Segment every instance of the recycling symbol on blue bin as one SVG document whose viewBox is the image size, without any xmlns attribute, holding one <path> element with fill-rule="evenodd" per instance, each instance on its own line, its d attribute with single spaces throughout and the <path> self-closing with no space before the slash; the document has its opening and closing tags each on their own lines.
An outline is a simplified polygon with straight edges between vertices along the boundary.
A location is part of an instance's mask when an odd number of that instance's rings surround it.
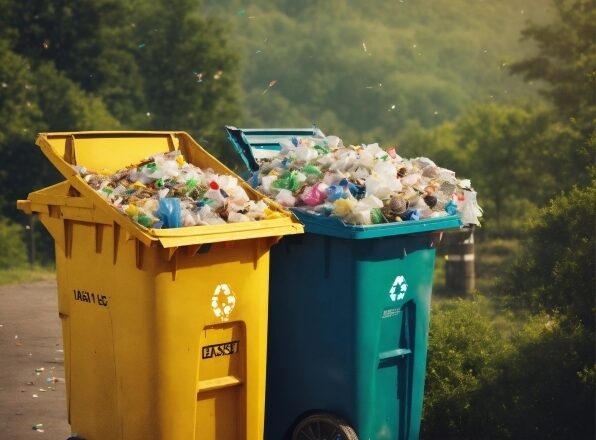
<svg viewBox="0 0 596 440">
<path fill-rule="evenodd" d="M 395 302 L 397 300 L 401 300 L 403 299 L 408 288 L 408 284 L 407 284 L 404 275 L 397 275 L 390 289 L 389 294 L 391 301 Z"/>
</svg>

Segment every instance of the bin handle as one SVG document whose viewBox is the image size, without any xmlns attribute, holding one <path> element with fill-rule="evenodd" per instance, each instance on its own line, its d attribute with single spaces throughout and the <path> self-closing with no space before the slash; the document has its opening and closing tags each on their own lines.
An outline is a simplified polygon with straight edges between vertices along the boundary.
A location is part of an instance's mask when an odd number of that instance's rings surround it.
<svg viewBox="0 0 596 440">
<path fill-rule="evenodd" d="M 32 213 L 32 202 L 29 200 L 17 200 L 17 209 L 22 211 L 26 214 L 31 215 Z"/>
</svg>

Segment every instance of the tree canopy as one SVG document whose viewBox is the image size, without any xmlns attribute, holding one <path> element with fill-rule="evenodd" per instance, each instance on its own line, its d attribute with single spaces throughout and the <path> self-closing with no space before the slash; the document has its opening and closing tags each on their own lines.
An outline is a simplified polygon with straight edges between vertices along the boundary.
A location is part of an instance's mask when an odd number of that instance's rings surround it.
<svg viewBox="0 0 596 440">
<path fill-rule="evenodd" d="M 56 1 L 36 0 L 29 2 L 0 0 L 3 13 L 0 17 L 0 153 L 4 160 L 0 180 L 3 190 L 0 208 L 5 215 L 15 216 L 14 200 L 57 179 L 56 173 L 32 146 L 36 133 L 46 131 L 68 131 L 134 129 L 187 130 L 197 138 L 206 140 L 215 154 L 224 141 L 222 127 L 238 114 L 237 72 L 238 58 L 226 42 L 226 29 L 219 21 L 200 15 L 195 1 L 158 2 L 101 0 L 85 1 Z M 25 172 L 35 168 L 35 173 Z"/>
<path fill-rule="evenodd" d="M 536 54 L 511 65 L 511 72 L 523 75 L 527 80 L 543 80 L 549 87 L 543 92 L 550 98 L 562 117 L 576 120 L 581 130 L 588 134 L 593 131 L 596 111 L 596 9 L 592 0 L 562 0 L 551 3 L 556 11 L 554 21 L 547 24 L 531 24 L 524 29 L 522 34 L 524 39 L 536 42 L 538 49 Z"/>
<path fill-rule="evenodd" d="M 454 118 L 472 104 L 487 103 L 511 104 L 521 97 L 535 96 L 535 87 L 508 73 L 509 63 L 531 53 L 532 48 L 517 41 L 527 18 L 543 22 L 547 17 L 546 0 L 505 1 L 499 2 L 457 0 L 438 3 L 432 0 L 389 2 L 381 0 L 362 2 L 354 0 L 267 1 L 263 0 L 206 0 L 204 10 L 229 21 L 232 30 L 230 38 L 242 56 L 242 86 L 246 92 L 245 115 L 236 125 L 263 126 L 308 126 L 315 123 L 327 133 L 336 134 L 351 142 L 378 141 L 384 143 L 395 143 L 408 122 L 415 121 L 427 129 Z M 271 81 L 277 81 L 273 87 L 268 87 Z"/>
</svg>

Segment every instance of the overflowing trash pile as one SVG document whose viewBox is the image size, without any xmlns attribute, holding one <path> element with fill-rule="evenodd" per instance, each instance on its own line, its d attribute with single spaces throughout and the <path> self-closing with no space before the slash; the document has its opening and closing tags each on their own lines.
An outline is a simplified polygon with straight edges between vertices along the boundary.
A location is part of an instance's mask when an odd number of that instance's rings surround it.
<svg viewBox="0 0 596 440">
<path fill-rule="evenodd" d="M 459 180 L 454 172 L 438 166 L 428 158 L 402 159 L 393 148 L 384 151 L 377 143 L 357 146 L 344 146 L 342 140 L 336 136 L 296 138 L 279 142 L 282 148 L 278 156 L 259 161 L 259 170 L 250 181 L 254 187 L 286 207 L 299 209 L 325 216 L 336 216 L 348 224 L 365 225 L 416 220 L 458 214 L 463 224 L 478 225 L 482 212 L 476 201 L 476 195 L 469 180 Z"/>
<path fill-rule="evenodd" d="M 235 176 L 216 174 L 210 169 L 203 170 L 187 162 L 179 151 L 156 154 L 141 162 L 118 171 L 111 175 L 104 175 L 93 172 L 79 166 L 73 166 L 76 170 L 91 187 L 112 205 L 141 225 L 148 228 L 173 228 L 185 226 L 212 225 L 260 220 L 280 217 L 281 213 L 271 210 L 264 201 L 252 201 Z"/>
<path fill-rule="evenodd" d="M 403 159 L 391 148 L 385 151 L 377 144 L 345 146 L 337 136 L 295 138 L 280 142 L 282 149 L 276 157 L 259 160 L 259 171 L 249 180 L 256 189 L 288 208 L 294 208 L 324 216 L 334 216 L 349 224 L 365 225 L 418 220 L 458 214 L 463 224 L 478 225 L 482 213 L 469 180 L 459 180 L 453 171 L 438 166 L 428 158 Z M 73 166 L 89 185 L 108 202 L 142 226 L 149 228 L 169 228 L 253 221 L 281 217 L 280 213 L 269 208 L 265 202 L 252 200 L 234 176 L 218 174 L 210 169 L 202 169 L 186 162 L 180 151 L 157 154 L 108 176 L 77 166 Z"/>
</svg>

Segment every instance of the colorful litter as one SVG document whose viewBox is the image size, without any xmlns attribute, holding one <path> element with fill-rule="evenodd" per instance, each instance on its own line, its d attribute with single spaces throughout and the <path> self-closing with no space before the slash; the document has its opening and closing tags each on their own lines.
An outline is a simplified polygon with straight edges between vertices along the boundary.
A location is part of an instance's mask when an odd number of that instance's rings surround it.
<svg viewBox="0 0 596 440">
<path fill-rule="evenodd" d="M 416 220 L 449 215 L 459 214 L 463 224 L 478 224 L 483 212 L 476 202 L 476 192 L 472 189 L 470 181 L 457 179 L 454 172 L 438 166 L 428 158 L 403 159 L 392 148 L 385 151 L 377 144 L 344 146 L 342 140 L 335 136 L 318 137 L 312 136 L 280 141 L 281 151 L 273 157 L 259 160 L 259 170 L 250 180 L 259 191 L 273 198 L 286 207 L 299 209 L 326 216 L 340 217 L 345 223 L 365 225 Z"/>
<path fill-rule="evenodd" d="M 349 224 L 365 225 L 418 220 L 458 214 L 463 224 L 478 225 L 482 213 L 469 180 L 456 178 L 455 172 L 438 166 L 430 159 L 423 157 L 404 159 L 392 148 L 385 151 L 377 143 L 345 146 L 340 138 L 333 136 L 295 138 L 280 142 L 281 151 L 274 157 L 259 160 L 260 169 L 249 180 L 257 190 L 288 208 L 295 208 L 325 216 L 334 216 Z M 216 174 L 210 169 L 203 170 L 186 162 L 179 150 L 155 155 L 110 175 L 102 175 L 75 165 L 83 179 L 112 205 L 144 227 L 155 229 L 243 222 L 274 218 L 280 214 L 269 209 L 265 201 L 252 201 L 235 176 Z"/>
<path fill-rule="evenodd" d="M 269 209 L 265 202 L 252 200 L 234 176 L 217 174 L 210 169 L 203 170 L 187 162 L 179 151 L 156 154 L 141 162 L 118 171 L 111 175 L 102 175 L 78 166 L 74 167 L 88 184 L 112 205 L 141 225 L 148 228 L 174 228 L 186 226 L 211 225 L 253 221 L 280 217 L 280 213 Z"/>
</svg>

